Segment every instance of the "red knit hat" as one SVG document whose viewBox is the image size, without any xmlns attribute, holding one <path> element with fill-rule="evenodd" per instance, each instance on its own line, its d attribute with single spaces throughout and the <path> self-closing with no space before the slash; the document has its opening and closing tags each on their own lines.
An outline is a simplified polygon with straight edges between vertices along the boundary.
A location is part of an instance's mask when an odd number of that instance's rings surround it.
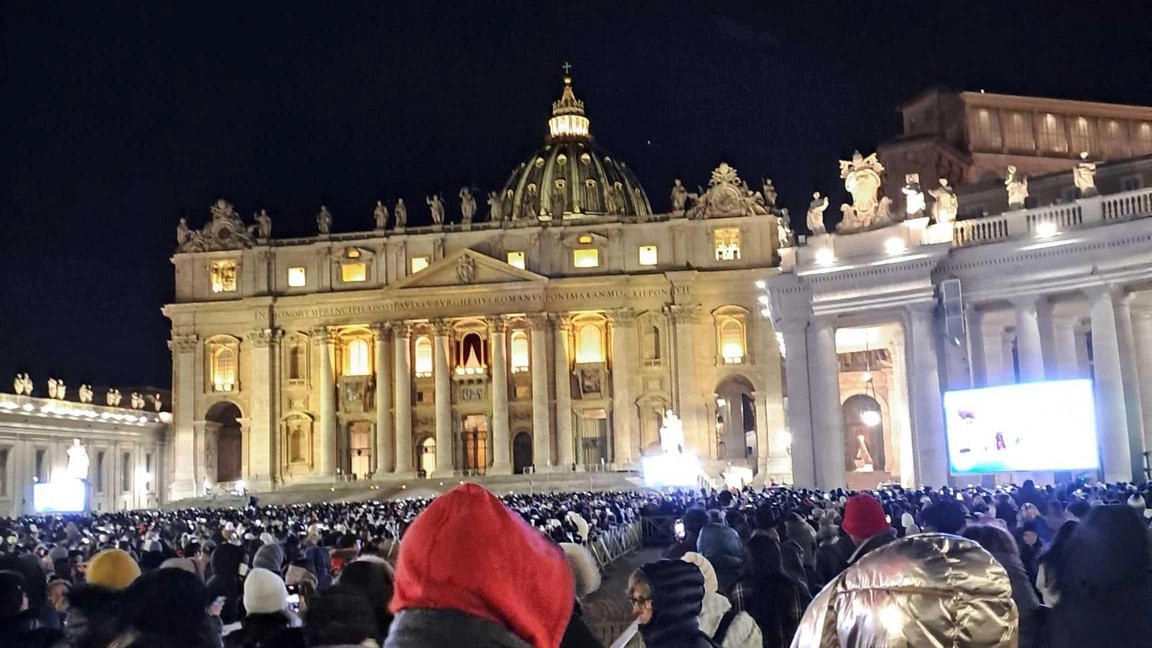
<svg viewBox="0 0 1152 648">
<path fill-rule="evenodd" d="M 394 614 L 406 609 L 453 609 L 499 623 L 536 648 L 556 648 L 560 644 L 575 603 L 574 578 L 562 551 L 484 488 L 474 484 L 464 484 L 437 498 L 417 518 L 403 536 L 396 569 L 394 594 L 389 608 Z"/>
<path fill-rule="evenodd" d="M 842 528 L 848 535 L 857 538 L 869 538 L 888 531 L 892 528 L 887 520 L 886 515 L 879 501 L 870 495 L 864 494 L 859 494 L 848 499 L 845 507 Z"/>
</svg>

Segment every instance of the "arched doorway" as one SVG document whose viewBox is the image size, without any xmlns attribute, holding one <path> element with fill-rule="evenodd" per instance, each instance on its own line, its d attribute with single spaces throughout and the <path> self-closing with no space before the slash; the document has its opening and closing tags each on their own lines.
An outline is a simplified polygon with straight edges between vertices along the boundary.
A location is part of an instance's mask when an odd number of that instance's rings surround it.
<svg viewBox="0 0 1152 648">
<path fill-rule="evenodd" d="M 868 395 L 858 394 L 850 397 L 843 402 L 842 409 L 845 426 L 845 468 L 847 472 L 878 472 L 882 473 L 887 471 L 887 459 L 885 451 L 885 436 L 882 412 L 879 402 Z"/>
<path fill-rule="evenodd" d="M 514 436 L 513 445 L 513 469 L 515 474 L 522 474 L 525 467 L 532 465 L 533 457 L 532 436 L 527 432 L 520 432 Z"/>
<path fill-rule="evenodd" d="M 242 478 L 243 439 L 240 424 L 238 420 L 241 416 L 241 411 L 234 403 L 223 401 L 212 406 L 204 418 L 216 431 L 215 437 L 216 459 L 216 484 L 233 482 Z"/>
<path fill-rule="evenodd" d="M 756 430 L 757 426 L 753 384 L 742 375 L 732 375 L 723 380 L 715 387 L 716 399 L 714 410 L 716 414 L 715 427 L 716 458 L 729 460 L 742 459 L 756 460 L 757 446 Z"/>
<path fill-rule="evenodd" d="M 418 465 L 423 477 L 426 477 L 432 474 L 436 466 L 436 445 L 434 437 L 429 436 L 422 441 L 419 445 L 419 458 Z"/>
</svg>

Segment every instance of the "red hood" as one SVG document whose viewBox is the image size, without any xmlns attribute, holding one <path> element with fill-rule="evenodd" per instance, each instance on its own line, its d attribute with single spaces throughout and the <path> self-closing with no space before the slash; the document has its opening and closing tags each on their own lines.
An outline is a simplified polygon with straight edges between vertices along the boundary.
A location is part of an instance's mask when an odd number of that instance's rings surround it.
<svg viewBox="0 0 1152 648">
<path fill-rule="evenodd" d="M 575 602 L 573 577 L 562 551 L 485 489 L 475 484 L 464 484 L 439 497 L 419 515 L 403 537 L 396 570 L 395 591 L 390 607 L 393 613 L 410 608 L 455 609 L 502 624 L 536 648 L 556 648 L 561 641 Z"/>
</svg>

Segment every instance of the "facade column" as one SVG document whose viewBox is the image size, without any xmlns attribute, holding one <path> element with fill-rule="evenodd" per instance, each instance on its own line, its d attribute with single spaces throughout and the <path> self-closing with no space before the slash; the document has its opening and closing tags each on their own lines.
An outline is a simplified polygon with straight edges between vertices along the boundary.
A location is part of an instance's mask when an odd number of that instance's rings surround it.
<svg viewBox="0 0 1152 648">
<path fill-rule="evenodd" d="M 491 347 L 492 388 L 491 392 L 493 448 L 493 462 L 489 474 L 512 474 L 508 399 L 508 362 L 506 350 L 507 344 L 507 327 L 503 317 L 488 318 Z"/>
<path fill-rule="evenodd" d="M 910 307 L 907 313 L 905 336 L 906 342 L 905 348 L 908 360 L 909 406 L 912 424 L 913 451 L 915 456 L 915 472 L 919 484 L 939 487 L 947 484 L 949 475 L 937 351 L 938 339 L 935 329 L 934 304 L 924 304 Z"/>
<path fill-rule="evenodd" d="M 168 495 L 169 501 L 195 496 L 197 492 L 197 467 L 204 459 L 203 455 L 196 455 L 194 420 L 197 393 L 196 364 L 197 350 L 202 344 L 196 335 L 173 335 L 169 345 L 173 359 L 173 416 L 172 453 L 180 460 L 174 461 L 172 480 Z"/>
<path fill-rule="evenodd" d="M 632 420 L 636 418 L 629 386 L 632 363 L 632 356 L 627 333 L 628 328 L 634 326 L 635 318 L 632 309 L 619 309 L 610 313 L 609 331 L 611 342 L 611 369 L 613 428 L 613 461 L 618 469 L 628 467 L 636 459 L 632 456 L 633 440 Z"/>
<path fill-rule="evenodd" d="M 274 447 L 275 431 L 278 427 L 273 416 L 275 393 L 274 387 L 278 382 L 273 366 L 283 331 L 276 329 L 258 329 L 247 333 L 247 341 L 251 346 L 252 377 L 249 424 L 249 429 L 244 437 L 248 450 L 244 477 L 255 490 L 267 490 L 272 486 L 276 465 Z"/>
<path fill-rule="evenodd" d="M 1145 449 L 1143 417 L 1141 402 L 1142 397 L 1134 339 L 1131 309 L 1131 295 L 1119 294 L 1114 301 L 1119 356 L 1121 360 L 1121 373 L 1123 381 L 1123 389 L 1128 426 L 1128 434 L 1132 468 L 1132 472 L 1137 480 L 1142 480 L 1144 465 L 1143 453 Z"/>
<path fill-rule="evenodd" d="M 390 362 L 389 353 L 392 342 L 389 327 L 385 324 L 379 324 L 373 327 L 373 341 L 375 352 L 375 452 L 376 463 L 375 480 L 384 479 L 389 472 L 396 470 L 393 440 L 392 393 L 393 388 L 392 379 L 393 368 Z"/>
<path fill-rule="evenodd" d="M 1042 381 L 1045 377 L 1045 367 L 1042 340 L 1040 331 L 1037 298 L 1033 297 L 1023 297 L 1014 302 L 1018 361 L 1021 382 Z"/>
<path fill-rule="evenodd" d="M 982 339 L 983 343 L 983 353 L 985 361 L 985 381 L 984 386 L 993 386 L 1014 383 L 1015 379 L 1011 354 L 1011 345 L 1007 344 L 1003 324 L 995 316 L 991 322 L 986 315 L 983 319 Z"/>
<path fill-rule="evenodd" d="M 553 314 L 554 334 L 554 361 L 556 400 L 557 465 L 566 471 L 572 469 L 575 461 L 571 391 L 571 371 L 567 351 L 569 336 L 569 320 L 564 314 Z"/>
<path fill-rule="evenodd" d="M 1053 347 L 1055 355 L 1056 378 L 1066 379 L 1079 377 L 1084 374 L 1080 371 L 1077 350 L 1077 335 L 1075 329 L 1075 318 L 1069 317 L 1055 317 L 1053 321 Z"/>
<path fill-rule="evenodd" d="M 790 445 L 792 483 L 798 488 L 813 488 L 817 485 L 813 439 L 813 424 L 809 385 L 807 321 L 782 321 L 779 327 L 784 337 L 784 367 L 787 398 L 786 414 Z"/>
<path fill-rule="evenodd" d="M 412 375 L 410 333 L 409 325 L 405 322 L 397 322 L 392 325 L 393 347 L 393 393 L 395 450 L 395 474 L 399 477 L 412 477 L 416 471 L 413 455 L 412 422 Z"/>
<path fill-rule="evenodd" d="M 1140 390 L 1141 400 L 1141 412 L 1143 417 L 1144 449 L 1152 448 L 1152 309 L 1145 307 L 1132 308 L 1132 317 L 1133 339 Z"/>
<path fill-rule="evenodd" d="M 1102 286 L 1087 291 L 1090 307 L 1095 378 L 1094 384 L 1097 415 L 1097 429 L 1102 432 L 1097 444 L 1101 447 L 1104 478 L 1109 482 L 1133 480 L 1132 461 L 1125 399 L 1114 301 L 1117 293 L 1110 287 Z"/>
<path fill-rule="evenodd" d="M 846 486 L 846 475 L 844 443 L 844 423 L 839 382 L 839 364 L 837 355 L 834 322 L 829 318 L 819 317 L 813 319 L 808 329 L 809 343 L 809 371 L 811 412 L 815 461 L 816 484 L 819 489 L 828 490 Z"/>
<path fill-rule="evenodd" d="M 335 447 L 337 438 L 335 406 L 335 390 L 333 369 L 334 341 L 330 331 L 326 328 L 316 328 L 311 331 L 311 337 L 320 357 L 320 373 L 319 377 L 320 439 L 317 465 L 321 476 L 328 477 L 335 474 Z"/>
<path fill-rule="evenodd" d="M 971 386 L 974 387 L 987 385 L 987 373 L 986 352 L 983 327 L 984 313 L 973 304 L 969 304 L 965 307 L 966 313 L 966 325 L 969 342 L 969 357 L 971 376 Z"/>
<path fill-rule="evenodd" d="M 700 414 L 705 403 L 696 385 L 696 365 L 701 355 L 695 347 L 695 330 L 702 308 L 697 304 L 676 304 L 665 307 L 672 325 L 674 358 L 673 377 L 675 388 L 673 395 L 673 408 L 681 419 L 686 436 L 686 442 L 701 459 L 713 457 L 712 447 L 714 432 L 713 422 Z"/>
<path fill-rule="evenodd" d="M 530 330 L 530 369 L 531 375 L 533 442 L 533 465 L 538 472 L 549 469 L 552 464 L 550 420 L 547 342 L 548 320 L 545 314 L 529 315 Z"/>
<path fill-rule="evenodd" d="M 445 321 L 433 322 L 435 328 L 434 345 L 434 391 L 435 413 L 436 461 L 435 476 L 449 476 L 453 474 L 453 435 L 451 393 L 451 383 L 449 363 L 451 329 Z"/>
</svg>

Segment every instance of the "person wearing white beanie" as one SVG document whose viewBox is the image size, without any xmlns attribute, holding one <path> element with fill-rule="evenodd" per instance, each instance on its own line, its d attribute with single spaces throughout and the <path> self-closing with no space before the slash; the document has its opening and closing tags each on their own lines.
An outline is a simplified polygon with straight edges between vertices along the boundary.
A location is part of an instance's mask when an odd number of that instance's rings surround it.
<svg viewBox="0 0 1152 648">
<path fill-rule="evenodd" d="M 298 617 L 289 608 L 287 587 L 278 574 L 262 568 L 253 568 L 245 578 L 243 590 L 243 602 L 245 613 L 240 630 L 226 636 L 226 646 L 295 648 L 303 645 L 303 636 Z"/>
<path fill-rule="evenodd" d="M 243 590 L 243 603 L 247 614 L 270 614 L 286 610 L 288 606 L 288 593 L 284 582 L 278 574 L 263 568 L 253 568 L 245 578 Z"/>
</svg>

